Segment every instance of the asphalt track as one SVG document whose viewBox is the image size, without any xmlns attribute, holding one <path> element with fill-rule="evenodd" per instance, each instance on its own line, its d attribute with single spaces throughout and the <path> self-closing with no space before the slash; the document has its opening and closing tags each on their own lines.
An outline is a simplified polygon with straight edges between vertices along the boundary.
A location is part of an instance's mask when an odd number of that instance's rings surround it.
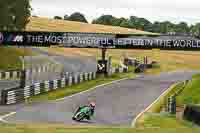
<svg viewBox="0 0 200 133">
<path fill-rule="evenodd" d="M 160 95 L 166 91 L 168 87 L 174 83 L 182 80 L 191 79 L 192 75 L 200 72 L 174 72 L 172 73 L 163 73 L 159 75 L 155 76 L 151 75 L 142 75 L 134 79 L 130 79 L 121 81 L 108 85 L 102 87 L 98 87 L 95 89 L 60 100 L 56 101 L 52 101 L 47 103 L 42 103 L 26 106 L 16 109 L 15 112 L 17 113 L 3 119 L 11 123 L 63 123 L 69 125 L 85 125 L 89 124 L 93 125 L 122 126 L 130 126 L 133 119 L 142 111 L 146 108 L 157 99 Z M 96 101 L 97 106 L 95 115 L 93 119 L 89 122 L 85 122 L 79 123 L 71 120 L 74 110 L 80 105 L 87 104 L 91 100 Z"/>
</svg>

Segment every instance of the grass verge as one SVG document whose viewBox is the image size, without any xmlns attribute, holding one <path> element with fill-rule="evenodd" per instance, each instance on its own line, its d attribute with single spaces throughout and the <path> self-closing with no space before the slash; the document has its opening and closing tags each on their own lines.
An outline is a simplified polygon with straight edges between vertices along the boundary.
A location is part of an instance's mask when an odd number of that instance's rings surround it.
<svg viewBox="0 0 200 133">
<path fill-rule="evenodd" d="M 103 127 L 83 127 L 60 125 L 53 125 L 35 124 L 17 124 L 19 125 L 11 124 L 0 124 L 0 132 L 3 133 L 179 133 L 177 132 L 186 133 L 196 133 L 200 132 L 200 129 L 194 128 L 142 128 L 138 129 L 130 128 L 121 128 Z"/>
<path fill-rule="evenodd" d="M 159 113 L 161 110 L 163 106 L 166 102 L 167 98 L 168 97 L 173 94 L 177 92 L 184 84 L 183 82 L 179 82 L 174 84 L 173 84 L 163 96 L 157 101 L 145 112 L 139 116 L 134 126 L 137 127 L 144 127 L 145 121 L 149 119 L 149 115 L 145 115 L 148 114 L 155 113 Z"/>
<path fill-rule="evenodd" d="M 146 119 L 147 118 L 144 123 L 144 128 L 193 128 L 193 124 L 189 122 L 184 120 L 180 120 L 176 119 L 176 116 L 175 115 L 171 115 L 167 113 L 149 114 L 151 113 L 145 115 L 147 115 Z"/>
<path fill-rule="evenodd" d="M 44 94 L 39 95 L 28 99 L 27 101 L 28 103 L 37 102 L 52 100 L 54 100 L 65 97 L 71 95 L 87 90 L 96 86 L 99 85 L 111 82 L 117 80 L 125 78 L 131 78 L 135 76 L 135 74 L 130 72 L 131 73 L 122 73 L 114 74 L 110 77 L 106 78 L 102 76 L 98 77 L 94 80 L 84 82 L 80 84 L 79 84 L 64 88 Z"/>
<path fill-rule="evenodd" d="M 194 128 L 194 125 L 191 123 L 182 119 L 177 119 L 175 115 L 170 115 L 167 113 L 147 113 L 142 117 L 144 117 L 142 127 L 147 128 L 153 128 L 157 127 L 162 128 L 186 128 Z M 199 104 L 200 100 L 200 92 L 199 88 L 200 84 L 200 74 L 199 74 L 192 76 L 192 80 L 190 80 L 185 88 L 176 99 L 177 99 L 177 105 L 180 106 L 186 104 Z M 171 90 L 177 90 L 179 89 L 176 89 L 181 87 L 181 83 L 177 85 Z"/>
<path fill-rule="evenodd" d="M 199 104 L 200 102 L 200 88 L 199 90 L 200 84 L 200 74 L 196 74 L 198 75 L 194 75 L 192 78 L 192 80 L 190 80 L 186 87 L 183 91 L 177 98 L 177 103 L 178 105 L 189 104 Z"/>
</svg>

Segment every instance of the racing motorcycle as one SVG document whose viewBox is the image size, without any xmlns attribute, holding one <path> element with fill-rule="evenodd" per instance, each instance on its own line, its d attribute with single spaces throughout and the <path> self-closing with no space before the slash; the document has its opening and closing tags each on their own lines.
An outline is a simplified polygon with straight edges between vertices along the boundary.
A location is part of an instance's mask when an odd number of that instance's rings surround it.
<svg viewBox="0 0 200 133">
<path fill-rule="evenodd" d="M 85 119 L 90 120 L 90 117 L 93 115 L 90 107 L 85 106 L 85 107 L 80 108 L 77 110 L 72 118 L 72 119 L 77 121 L 81 121 Z"/>
<path fill-rule="evenodd" d="M 72 118 L 72 119 L 77 121 L 81 121 L 85 119 L 90 120 L 90 119 L 94 114 L 95 103 L 90 103 L 90 105 L 88 106 L 83 106 L 79 107 L 75 113 L 74 114 Z"/>
</svg>

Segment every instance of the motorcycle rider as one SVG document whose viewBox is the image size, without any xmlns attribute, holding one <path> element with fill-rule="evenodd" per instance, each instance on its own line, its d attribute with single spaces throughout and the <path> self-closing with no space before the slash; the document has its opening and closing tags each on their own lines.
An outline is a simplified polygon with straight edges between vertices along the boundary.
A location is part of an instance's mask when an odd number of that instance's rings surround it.
<svg viewBox="0 0 200 133">
<path fill-rule="evenodd" d="M 90 102 L 89 105 L 80 106 L 75 113 L 76 114 L 77 113 L 82 109 L 86 107 L 89 107 L 90 109 L 90 115 L 87 116 L 87 120 L 90 120 L 92 118 L 90 117 L 94 115 L 94 111 L 96 106 L 95 102 Z M 73 119 L 75 119 L 74 117 Z"/>
</svg>

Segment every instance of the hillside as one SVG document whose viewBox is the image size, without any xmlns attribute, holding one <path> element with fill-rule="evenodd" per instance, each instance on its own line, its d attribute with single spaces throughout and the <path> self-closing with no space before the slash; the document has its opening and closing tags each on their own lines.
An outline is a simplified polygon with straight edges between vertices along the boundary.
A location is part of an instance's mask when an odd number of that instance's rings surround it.
<svg viewBox="0 0 200 133">
<path fill-rule="evenodd" d="M 26 28 L 26 31 L 46 31 L 63 32 L 83 32 L 100 33 L 110 33 L 127 34 L 154 34 L 156 33 L 152 33 L 138 30 L 119 27 L 113 26 L 109 26 L 94 24 L 90 24 L 78 22 L 62 20 L 58 20 L 46 18 L 36 17 L 32 17 L 31 16 L 30 21 Z"/>
</svg>

